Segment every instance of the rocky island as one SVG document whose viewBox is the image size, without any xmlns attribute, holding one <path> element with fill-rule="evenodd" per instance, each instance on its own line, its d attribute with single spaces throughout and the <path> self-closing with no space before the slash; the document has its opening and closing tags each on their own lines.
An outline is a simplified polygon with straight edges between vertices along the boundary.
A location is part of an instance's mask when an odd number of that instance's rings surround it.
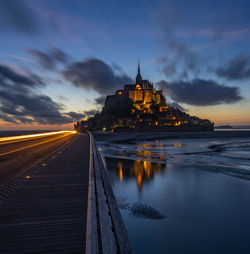
<svg viewBox="0 0 250 254">
<path fill-rule="evenodd" d="M 147 80 L 143 80 L 140 71 L 140 66 L 138 62 L 138 72 L 136 78 L 136 82 L 133 84 L 125 84 L 123 90 L 117 90 L 114 95 L 109 95 L 106 97 L 105 104 L 101 112 L 96 113 L 94 116 L 85 121 L 77 122 L 74 126 L 75 130 L 82 131 L 88 130 L 93 131 L 112 131 L 110 132 L 119 131 L 214 131 L 214 123 L 213 123 L 207 119 L 202 119 L 188 114 L 167 104 L 166 99 L 163 93 L 163 89 L 159 90 L 155 89 L 152 83 Z"/>
</svg>

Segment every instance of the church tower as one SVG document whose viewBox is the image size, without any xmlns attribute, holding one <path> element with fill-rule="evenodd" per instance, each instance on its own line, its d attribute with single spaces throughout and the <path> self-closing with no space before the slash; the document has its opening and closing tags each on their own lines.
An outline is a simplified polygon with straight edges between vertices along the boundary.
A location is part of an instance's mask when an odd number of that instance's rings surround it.
<svg viewBox="0 0 250 254">
<path fill-rule="evenodd" d="M 142 82 L 142 78 L 140 72 L 140 63 L 138 59 L 138 70 L 136 78 L 136 83 L 141 83 Z"/>
</svg>

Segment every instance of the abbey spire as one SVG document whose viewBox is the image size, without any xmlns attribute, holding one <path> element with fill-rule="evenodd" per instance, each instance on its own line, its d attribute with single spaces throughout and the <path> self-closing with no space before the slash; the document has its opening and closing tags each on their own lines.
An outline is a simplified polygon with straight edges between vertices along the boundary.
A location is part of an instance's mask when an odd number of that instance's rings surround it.
<svg viewBox="0 0 250 254">
<path fill-rule="evenodd" d="M 142 78 L 140 72 L 140 63 L 138 59 L 138 70 L 136 78 L 136 83 L 140 83 L 142 80 Z"/>
</svg>

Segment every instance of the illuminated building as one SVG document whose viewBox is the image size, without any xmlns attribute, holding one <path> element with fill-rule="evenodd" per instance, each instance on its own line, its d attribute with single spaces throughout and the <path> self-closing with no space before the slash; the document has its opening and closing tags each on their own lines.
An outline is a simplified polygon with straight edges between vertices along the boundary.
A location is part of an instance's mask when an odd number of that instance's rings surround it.
<svg viewBox="0 0 250 254">
<path fill-rule="evenodd" d="M 147 80 L 143 80 L 140 71 L 140 64 L 138 61 L 138 70 L 135 84 L 127 84 L 125 85 L 123 90 L 117 90 L 115 95 L 111 95 L 107 96 L 105 103 L 105 107 L 109 108 L 114 106 L 118 104 L 121 105 L 126 105 L 130 99 L 133 102 L 138 109 L 139 109 L 141 105 L 144 108 L 149 108 L 152 104 L 154 101 L 156 104 L 160 104 L 164 105 L 166 104 L 166 100 L 164 95 L 163 94 L 163 90 L 157 90 L 154 88 L 152 83 Z"/>
<path fill-rule="evenodd" d="M 173 131 L 213 131 L 214 125 L 212 122 L 207 119 L 201 119 L 195 116 L 191 116 L 185 112 L 166 104 L 166 100 L 162 90 L 157 90 L 154 88 L 152 83 L 147 80 L 143 80 L 140 70 L 140 65 L 138 61 L 138 70 L 134 84 L 125 84 L 123 89 L 117 90 L 115 94 L 106 96 L 105 105 L 101 112 L 96 113 L 94 117 L 92 117 L 85 121 L 78 122 L 75 126 L 75 130 L 82 131 L 87 130 L 96 131 L 100 130 L 105 131 Z M 119 172 L 121 182 L 123 178 L 123 171 L 121 168 Z M 140 183 L 140 173 L 138 176 L 138 183 Z"/>
</svg>

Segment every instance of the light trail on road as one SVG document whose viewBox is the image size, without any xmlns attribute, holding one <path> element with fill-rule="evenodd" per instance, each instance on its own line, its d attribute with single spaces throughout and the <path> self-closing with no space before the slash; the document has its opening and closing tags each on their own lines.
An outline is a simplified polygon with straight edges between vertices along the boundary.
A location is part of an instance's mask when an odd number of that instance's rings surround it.
<svg viewBox="0 0 250 254">
<path fill-rule="evenodd" d="M 27 170 L 39 162 L 67 144 L 76 136 L 77 131 L 57 131 L 55 132 L 51 132 L 35 134 L 9 137 L 0 138 L 0 184 L 5 182 L 19 175 Z"/>
<path fill-rule="evenodd" d="M 41 145 L 45 143 L 51 142 L 62 138 L 62 136 L 60 136 L 58 137 L 41 142 L 37 143 L 36 143 L 32 145 L 24 146 L 20 148 L 14 150 L 8 151 L 10 152 L 0 153 L 0 156 L 4 156 L 9 154 L 18 152 L 19 151 L 31 148 L 37 146 Z M 63 135 L 66 136 L 68 135 Z"/>
<path fill-rule="evenodd" d="M 27 139 L 32 138 L 36 138 L 46 136 L 55 135 L 59 134 L 68 133 L 74 134 L 77 132 L 75 131 L 57 131 L 55 132 L 49 132 L 45 133 L 33 134 L 24 135 L 16 136 L 6 137 L 0 138 L 0 142 L 6 142 L 16 140 Z"/>
</svg>

